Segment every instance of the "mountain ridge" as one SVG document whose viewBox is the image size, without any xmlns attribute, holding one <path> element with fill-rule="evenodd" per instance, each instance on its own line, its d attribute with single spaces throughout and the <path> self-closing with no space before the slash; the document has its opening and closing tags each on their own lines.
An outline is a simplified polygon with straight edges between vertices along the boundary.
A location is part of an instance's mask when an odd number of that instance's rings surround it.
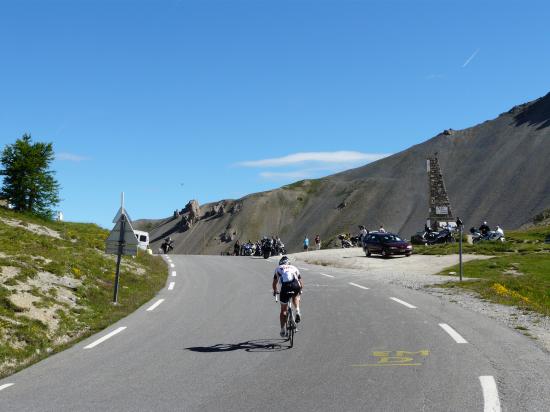
<svg viewBox="0 0 550 412">
<path fill-rule="evenodd" d="M 363 166 L 318 179 L 306 179 L 268 191 L 250 194 L 239 199 L 223 200 L 202 206 L 195 222 L 185 231 L 179 217 L 151 221 L 153 246 L 157 247 L 164 236 L 169 235 L 176 239 L 176 253 L 223 253 L 231 250 L 232 243 L 226 239 L 254 240 L 264 235 L 280 234 L 290 251 L 298 250 L 305 234 L 311 238 L 317 234 L 327 241 L 342 232 L 356 232 L 358 224 L 364 224 L 370 229 L 376 229 L 381 223 L 388 229 L 407 237 L 423 227 L 428 211 L 428 180 L 425 168 L 425 158 L 437 152 L 455 217 L 460 215 L 468 226 L 479 225 L 480 220 L 488 220 L 490 225 L 499 224 L 506 229 L 515 229 L 526 223 L 536 214 L 550 206 L 550 173 L 546 173 L 550 157 L 550 93 L 544 96 L 529 102 L 515 106 L 491 120 L 460 130 L 448 129 L 425 141 L 387 157 Z M 144 221 L 136 221 L 136 227 L 145 228 Z"/>
</svg>

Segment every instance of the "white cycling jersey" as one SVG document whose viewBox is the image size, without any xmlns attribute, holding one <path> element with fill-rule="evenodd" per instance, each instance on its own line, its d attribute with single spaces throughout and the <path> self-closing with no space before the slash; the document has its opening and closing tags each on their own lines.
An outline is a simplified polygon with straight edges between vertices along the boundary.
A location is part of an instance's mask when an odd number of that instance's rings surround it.
<svg viewBox="0 0 550 412">
<path fill-rule="evenodd" d="M 289 264 L 279 265 L 276 270 L 275 273 L 281 283 L 285 283 L 293 281 L 295 279 L 300 279 L 300 273 L 298 269 L 294 266 Z"/>
</svg>

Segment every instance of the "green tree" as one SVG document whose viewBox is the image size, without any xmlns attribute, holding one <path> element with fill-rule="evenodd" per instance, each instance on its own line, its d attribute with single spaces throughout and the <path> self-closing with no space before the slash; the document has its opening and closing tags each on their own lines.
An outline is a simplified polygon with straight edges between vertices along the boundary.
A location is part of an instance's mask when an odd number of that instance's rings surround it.
<svg viewBox="0 0 550 412">
<path fill-rule="evenodd" d="M 53 213 L 51 208 L 59 203 L 59 185 L 54 176 L 55 172 L 48 169 L 54 158 L 53 143 L 32 143 L 30 135 L 25 134 L 13 144 L 6 146 L 3 150 L 0 161 L 3 167 L 0 171 L 0 176 L 3 176 L 3 183 L 0 196 L 8 200 L 15 210 L 32 213 L 44 217 L 51 218 Z"/>
</svg>

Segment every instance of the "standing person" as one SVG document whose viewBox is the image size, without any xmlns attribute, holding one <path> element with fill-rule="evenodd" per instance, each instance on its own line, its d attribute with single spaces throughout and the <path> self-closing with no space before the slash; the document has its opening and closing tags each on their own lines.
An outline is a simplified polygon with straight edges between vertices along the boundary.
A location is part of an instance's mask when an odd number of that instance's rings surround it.
<svg viewBox="0 0 550 412">
<path fill-rule="evenodd" d="M 315 239 L 316 249 L 319 250 L 321 249 L 321 241 L 320 236 L 318 233 L 315 237 Z"/>
<path fill-rule="evenodd" d="M 381 233 L 386 233 L 386 231 L 383 226 L 384 225 L 380 225 L 380 227 L 378 231 Z"/>
<path fill-rule="evenodd" d="M 240 254 L 240 244 L 239 240 L 237 240 L 234 245 L 234 256 L 239 256 Z"/>
<path fill-rule="evenodd" d="M 358 236 L 359 238 L 359 244 L 361 245 L 363 241 L 368 234 L 368 230 L 362 225 L 359 226 L 360 231 Z"/>
<path fill-rule="evenodd" d="M 305 252 L 306 250 L 306 253 L 309 249 L 309 240 L 307 235 L 306 235 L 303 242 L 303 248 Z"/>
<path fill-rule="evenodd" d="M 287 256 L 283 256 L 279 261 L 279 265 L 274 273 L 272 285 L 273 295 L 275 296 L 277 292 L 277 287 L 280 282 L 280 325 L 281 327 L 280 336 L 285 337 L 287 332 L 285 327 L 288 311 L 288 304 L 291 298 L 296 311 L 296 323 L 300 322 L 302 317 L 300 309 L 300 294 L 303 287 L 303 282 L 299 270 L 295 266 L 291 265 Z"/>
</svg>

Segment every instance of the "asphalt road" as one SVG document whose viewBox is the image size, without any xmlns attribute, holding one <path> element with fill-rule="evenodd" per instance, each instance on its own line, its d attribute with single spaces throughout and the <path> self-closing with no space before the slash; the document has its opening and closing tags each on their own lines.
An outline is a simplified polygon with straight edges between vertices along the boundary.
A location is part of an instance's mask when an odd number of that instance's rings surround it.
<svg viewBox="0 0 550 412">
<path fill-rule="evenodd" d="M 269 291 L 275 262 L 243 257 L 171 256 L 172 265 L 166 288 L 154 299 L 134 313 L 101 333 L 12 376 L 0 381 L 0 411 L 252 411 L 269 410 L 322 411 L 550 411 L 550 357 L 524 336 L 481 316 L 423 293 L 368 280 L 368 274 L 344 275 L 337 270 L 300 264 L 306 285 L 302 305 L 303 319 L 292 350 L 279 336 L 278 307 Z M 106 335 L 111 338 L 97 342 Z"/>
</svg>

